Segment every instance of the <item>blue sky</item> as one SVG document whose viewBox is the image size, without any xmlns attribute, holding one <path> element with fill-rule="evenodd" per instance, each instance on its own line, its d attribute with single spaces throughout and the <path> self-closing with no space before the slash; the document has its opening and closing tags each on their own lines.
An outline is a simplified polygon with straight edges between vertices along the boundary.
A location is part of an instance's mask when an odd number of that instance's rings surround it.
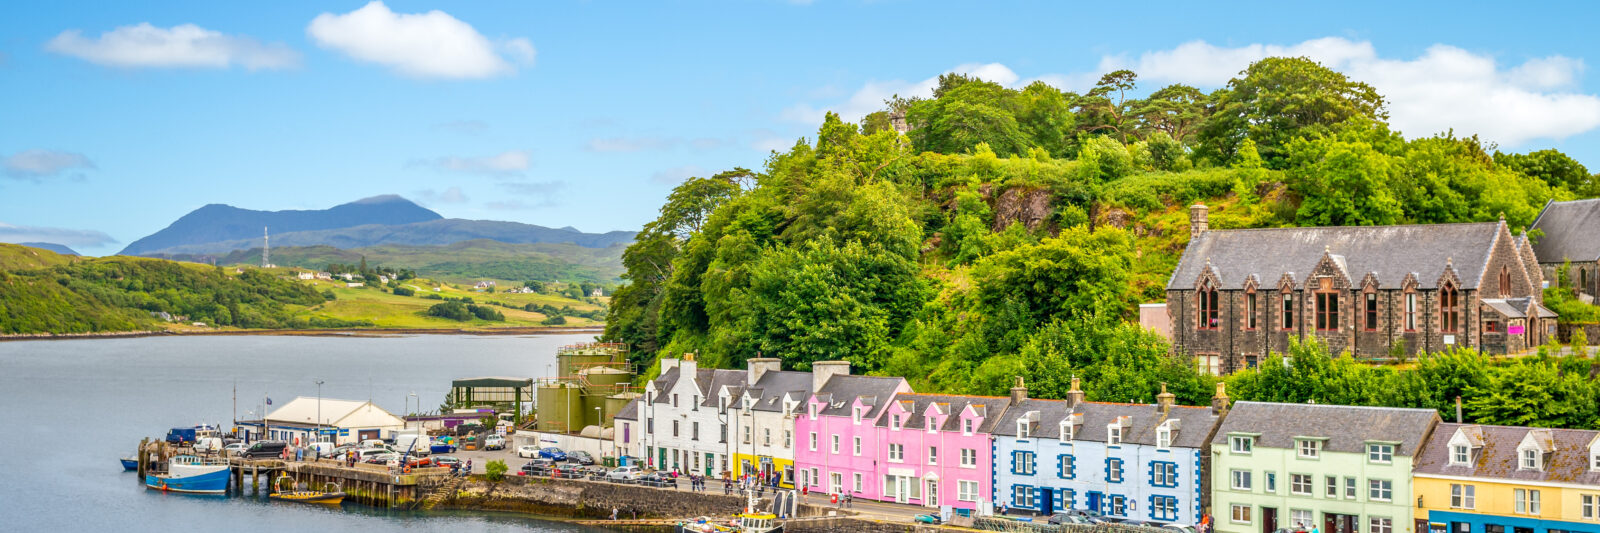
<svg viewBox="0 0 1600 533">
<path fill-rule="evenodd" d="M 1413 138 L 1453 127 L 1457 133 L 1478 133 L 1513 152 L 1555 147 L 1600 171 L 1600 81 L 1587 71 L 1600 57 L 1590 33 L 1600 8 L 1577 2 L 1510 7 L 1484 3 L 1361 3 L 1287 8 L 1280 2 L 1214 7 L 1192 3 L 754 2 L 385 2 L 26 3 L 10 6 L 0 22 L 0 241 L 51 240 L 93 255 L 108 254 L 209 202 L 258 209 L 317 209 L 377 194 L 402 194 L 449 217 L 509 220 L 589 231 L 633 230 L 652 218 L 669 189 L 682 178 L 737 166 L 759 168 L 767 154 L 813 132 L 824 109 L 858 118 L 891 94 L 917 93 L 940 73 L 960 69 L 1016 86 L 1039 78 L 1078 92 L 1109 68 L 1130 67 L 1141 75 L 1144 91 L 1177 81 L 1214 89 L 1255 57 L 1282 54 L 1309 55 L 1374 85 L 1389 98 L 1393 125 Z"/>
</svg>

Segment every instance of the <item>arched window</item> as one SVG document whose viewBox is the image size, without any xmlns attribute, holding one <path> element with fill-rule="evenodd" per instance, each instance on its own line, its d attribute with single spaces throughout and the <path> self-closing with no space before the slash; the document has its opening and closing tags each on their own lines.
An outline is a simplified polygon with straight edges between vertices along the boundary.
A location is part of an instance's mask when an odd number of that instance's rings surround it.
<svg viewBox="0 0 1600 533">
<path fill-rule="evenodd" d="M 1417 295 L 1413 287 L 1407 287 L 1404 294 L 1404 311 L 1405 317 L 1404 322 L 1406 331 L 1415 331 L 1417 328 Z"/>
<path fill-rule="evenodd" d="M 1218 290 L 1208 282 L 1200 288 L 1197 295 L 1199 300 L 1197 323 L 1197 328 L 1203 330 L 1218 329 Z"/>
<path fill-rule="evenodd" d="M 1579 293 L 1587 293 L 1589 284 L 1588 280 L 1587 269 L 1579 268 Z"/>
<path fill-rule="evenodd" d="M 1321 288 L 1315 294 L 1315 309 L 1316 329 L 1320 331 L 1336 331 L 1340 329 L 1339 310 L 1339 294 L 1331 285 L 1331 279 L 1322 279 Z"/>
<path fill-rule="evenodd" d="M 1249 330 L 1253 330 L 1257 328 L 1258 313 L 1257 304 L 1257 294 L 1254 287 L 1246 291 L 1246 316 L 1244 322 L 1244 329 Z"/>
<path fill-rule="evenodd" d="M 1503 265 L 1499 277 L 1499 288 L 1498 292 L 1500 297 L 1503 298 L 1509 297 L 1511 294 L 1510 285 L 1511 287 L 1511 275 L 1508 267 L 1504 266 Z"/>
<path fill-rule="evenodd" d="M 1453 283 L 1447 282 L 1440 289 L 1441 328 L 1443 332 L 1452 334 L 1458 332 L 1460 310 L 1459 303 L 1459 294 Z"/>
<path fill-rule="evenodd" d="M 1291 287 L 1285 286 L 1282 291 L 1282 307 L 1281 312 L 1282 316 L 1281 327 L 1285 330 L 1293 330 L 1295 327 L 1295 318 L 1294 295 Z"/>
<path fill-rule="evenodd" d="M 1373 331 L 1377 330 L 1379 321 L 1378 300 L 1376 292 L 1373 288 L 1369 287 L 1364 292 L 1364 329 L 1368 331 Z"/>
</svg>

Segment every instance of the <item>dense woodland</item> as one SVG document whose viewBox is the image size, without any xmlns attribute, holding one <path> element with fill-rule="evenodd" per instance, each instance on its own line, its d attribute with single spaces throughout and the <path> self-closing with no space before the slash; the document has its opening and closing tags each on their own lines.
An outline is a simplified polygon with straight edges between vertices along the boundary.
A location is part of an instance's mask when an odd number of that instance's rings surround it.
<svg viewBox="0 0 1600 533">
<path fill-rule="evenodd" d="M 1387 125 L 1384 99 L 1374 88 L 1302 58 L 1269 58 L 1254 64 L 1216 92 L 1174 84 L 1137 99 L 1137 76 L 1128 70 L 1110 73 L 1084 95 L 1036 83 L 1019 90 L 961 75 L 944 75 L 930 98 L 895 98 L 856 126 L 829 114 L 813 140 L 802 139 L 755 171 L 740 168 L 683 182 L 623 255 L 627 284 L 614 294 L 604 339 L 632 344 L 637 363 L 650 366 L 659 355 L 698 352 L 705 365 L 734 368 L 757 356 L 781 357 L 786 368 L 805 370 L 814 360 L 847 359 L 857 372 L 906 376 L 920 392 L 1003 394 L 1014 374 L 1024 376 L 1036 397 L 1061 397 L 1071 376 L 1083 377 L 1089 400 L 1151 402 L 1163 381 L 1186 403 L 1205 404 L 1216 378 L 1197 374 L 1186 356 L 1169 354 L 1167 342 L 1129 323 L 1140 301 L 1158 301 L 1187 239 L 1187 204 L 1210 204 L 1212 228 L 1429 223 L 1506 220 L 1516 229 L 1529 225 L 1545 202 L 1600 195 L 1600 179 L 1560 151 L 1506 154 L 1476 138 L 1416 131 L 1410 141 Z M 1600 392 L 1586 359 L 1545 356 L 1501 363 L 1470 353 L 1435 354 L 1403 366 L 1376 367 L 1339 357 L 1312 343 L 1228 379 L 1233 398 L 1433 407 L 1452 414 L 1454 396 L 1466 396 L 1468 418 L 1488 423 L 1593 426 L 1600 422 Z M 901 116 L 912 129 L 903 136 L 891 127 Z"/>
</svg>

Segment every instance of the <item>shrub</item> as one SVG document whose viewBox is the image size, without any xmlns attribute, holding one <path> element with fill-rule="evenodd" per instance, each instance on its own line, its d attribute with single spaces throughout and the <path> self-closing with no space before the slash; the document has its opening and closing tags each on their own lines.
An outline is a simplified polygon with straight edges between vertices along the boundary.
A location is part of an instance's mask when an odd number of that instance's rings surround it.
<svg viewBox="0 0 1600 533">
<path fill-rule="evenodd" d="M 554 315 L 548 317 L 541 321 L 541 324 L 546 325 L 563 325 L 567 323 L 566 318 L 560 315 Z"/>
<path fill-rule="evenodd" d="M 427 311 L 428 315 L 460 321 L 472 320 L 473 314 L 466 305 L 456 301 L 448 301 L 443 303 L 433 305 Z"/>
<path fill-rule="evenodd" d="M 424 299 L 437 300 L 442 300 L 445 298 L 440 295 L 435 293 L 426 293 L 420 297 Z"/>
<path fill-rule="evenodd" d="M 394 295 L 401 296 L 414 296 L 416 292 L 412 289 L 407 287 L 395 287 L 392 291 Z"/>
<path fill-rule="evenodd" d="M 502 460 L 492 460 L 486 464 L 486 477 L 489 481 L 498 482 L 503 480 L 508 469 L 507 464 Z"/>
</svg>

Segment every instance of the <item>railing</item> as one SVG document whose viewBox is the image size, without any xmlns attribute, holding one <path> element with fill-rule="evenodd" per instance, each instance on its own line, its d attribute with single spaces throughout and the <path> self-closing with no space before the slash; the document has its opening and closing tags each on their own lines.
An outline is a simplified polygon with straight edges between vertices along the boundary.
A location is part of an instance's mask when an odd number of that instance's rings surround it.
<svg viewBox="0 0 1600 533">
<path fill-rule="evenodd" d="M 1048 517 L 1041 516 L 1031 519 L 1034 521 L 1025 521 L 1001 517 L 978 517 L 974 519 L 973 528 L 988 531 L 994 531 L 1010 533 L 1172 533 L 1171 529 L 1110 523 L 1094 524 L 1048 524 Z"/>
</svg>

